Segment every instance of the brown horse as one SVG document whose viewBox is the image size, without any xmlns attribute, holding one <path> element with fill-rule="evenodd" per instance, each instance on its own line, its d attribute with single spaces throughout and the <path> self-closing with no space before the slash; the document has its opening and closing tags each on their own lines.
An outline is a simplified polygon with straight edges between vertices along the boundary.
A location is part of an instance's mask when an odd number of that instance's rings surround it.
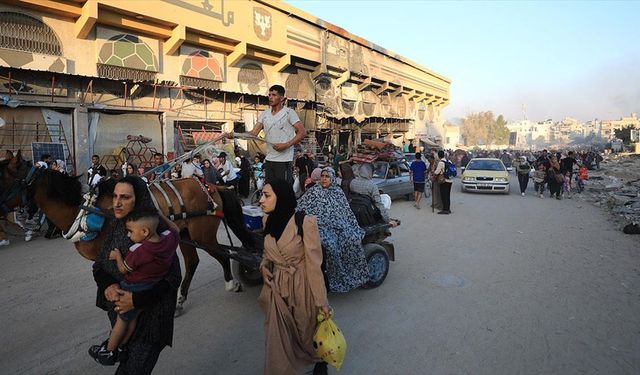
<svg viewBox="0 0 640 375">
<path fill-rule="evenodd" d="M 252 246 L 252 238 L 241 220 L 241 208 L 238 200 L 233 193 L 222 190 L 214 189 L 210 195 L 196 179 L 187 178 L 170 181 L 181 198 L 181 202 L 167 182 L 151 185 L 150 190 L 161 211 L 168 216 L 172 214 L 178 217 L 174 220 L 181 230 L 181 242 L 180 247 L 185 263 L 185 275 L 181 285 L 176 314 L 180 314 L 187 297 L 190 284 L 199 262 L 199 258 L 196 249 L 196 244 L 220 262 L 224 270 L 225 286 L 226 291 L 241 291 L 241 284 L 233 279 L 229 258 L 221 255 L 218 251 L 217 233 L 221 220 L 220 215 L 205 214 L 210 207 L 210 198 L 218 207 L 217 213 L 224 208 L 224 212 L 232 212 L 227 221 L 232 230 L 245 246 Z M 71 177 L 51 170 L 39 170 L 29 182 L 29 196 L 57 227 L 68 233 L 80 211 L 83 203 L 82 186 L 77 177 Z M 98 185 L 98 198 L 93 205 L 112 217 L 112 194 L 116 181 L 107 178 Z M 77 251 L 86 259 L 94 260 L 102 245 L 106 230 L 102 229 L 94 240 L 74 242 Z M 170 212 L 167 197 L 171 202 L 171 206 L 180 208 L 179 212 Z M 107 221 L 103 228 L 109 226 Z M 181 219 L 183 212 L 186 217 Z"/>
</svg>

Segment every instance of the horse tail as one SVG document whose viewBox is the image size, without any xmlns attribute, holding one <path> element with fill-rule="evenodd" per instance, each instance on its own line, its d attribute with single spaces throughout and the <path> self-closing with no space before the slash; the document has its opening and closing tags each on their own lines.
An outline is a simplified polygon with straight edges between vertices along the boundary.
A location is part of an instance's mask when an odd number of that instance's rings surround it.
<svg viewBox="0 0 640 375">
<path fill-rule="evenodd" d="M 226 221 L 233 232 L 246 248 L 252 249 L 255 248 L 255 243 L 254 238 L 245 226 L 243 219 L 242 207 L 239 199 L 233 191 L 219 189 L 218 191 L 222 199 L 224 216 Z"/>
</svg>

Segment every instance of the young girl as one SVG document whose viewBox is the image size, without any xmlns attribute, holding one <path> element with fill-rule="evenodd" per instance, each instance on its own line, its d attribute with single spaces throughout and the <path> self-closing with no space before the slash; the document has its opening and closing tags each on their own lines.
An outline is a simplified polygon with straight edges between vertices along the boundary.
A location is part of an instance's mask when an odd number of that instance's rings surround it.
<svg viewBox="0 0 640 375">
<path fill-rule="evenodd" d="M 545 167 L 543 163 L 540 163 L 537 170 L 533 173 L 534 186 L 536 193 L 538 193 L 540 198 L 541 198 L 545 197 L 543 195 L 545 187 L 545 183 L 546 175 Z"/>
<path fill-rule="evenodd" d="M 578 188 L 578 192 L 580 192 L 581 193 L 584 189 L 584 181 L 588 180 L 588 169 L 583 165 L 581 166 L 580 166 L 577 178 Z"/>
<path fill-rule="evenodd" d="M 562 195 L 565 196 L 570 199 L 571 198 L 571 194 L 570 193 L 571 189 L 570 185 L 571 183 L 570 172 L 566 171 L 564 177 L 564 181 L 562 187 Z"/>
</svg>

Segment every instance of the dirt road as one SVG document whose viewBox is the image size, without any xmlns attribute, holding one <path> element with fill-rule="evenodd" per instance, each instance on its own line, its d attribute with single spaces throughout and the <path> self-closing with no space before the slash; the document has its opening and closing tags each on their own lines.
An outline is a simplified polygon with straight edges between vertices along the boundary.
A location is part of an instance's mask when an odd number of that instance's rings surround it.
<svg viewBox="0 0 640 375">
<path fill-rule="evenodd" d="M 533 196 L 461 194 L 455 184 L 452 196 L 452 215 L 435 215 L 428 209 L 416 210 L 409 202 L 395 201 L 391 213 L 404 224 L 393 233 L 397 257 L 383 286 L 373 290 L 360 290 L 344 295 L 329 295 L 339 323 L 348 341 L 348 356 L 342 374 L 640 374 L 640 237 L 623 235 L 602 210 L 576 200 L 541 199 Z M 27 244 L 15 239 L 10 247 L 0 248 L 2 331 L 0 342 L 0 368 L 4 374 L 112 374 L 115 368 L 102 368 L 85 353 L 90 344 L 101 342 L 109 333 L 105 314 L 94 307 L 95 291 L 89 264 L 63 241 L 38 239 Z M 220 266 L 202 252 L 202 260 L 194 279 L 185 314 L 176 320 L 174 347 L 163 351 L 155 374 L 261 374 L 263 357 L 262 315 L 256 303 L 258 286 L 237 294 L 224 292 Z"/>
</svg>

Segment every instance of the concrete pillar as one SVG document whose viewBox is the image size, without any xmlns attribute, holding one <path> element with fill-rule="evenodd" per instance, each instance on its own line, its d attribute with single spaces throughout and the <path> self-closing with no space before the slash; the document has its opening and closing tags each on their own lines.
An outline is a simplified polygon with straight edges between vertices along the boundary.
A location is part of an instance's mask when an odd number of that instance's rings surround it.
<svg viewBox="0 0 640 375">
<path fill-rule="evenodd" d="M 76 174 L 85 173 L 91 164 L 91 148 L 89 144 L 89 122 L 88 111 L 86 107 L 77 105 L 74 109 L 72 116 L 73 116 L 73 138 L 75 153 L 74 165 L 76 169 Z"/>
<path fill-rule="evenodd" d="M 163 151 L 159 150 L 157 151 L 162 152 L 166 155 L 169 153 L 175 153 L 175 146 L 176 137 L 174 129 L 174 122 L 180 118 L 172 114 L 164 112 L 166 113 L 161 114 L 160 118 L 162 122 L 162 130 L 163 146 L 162 144 Z"/>
</svg>

